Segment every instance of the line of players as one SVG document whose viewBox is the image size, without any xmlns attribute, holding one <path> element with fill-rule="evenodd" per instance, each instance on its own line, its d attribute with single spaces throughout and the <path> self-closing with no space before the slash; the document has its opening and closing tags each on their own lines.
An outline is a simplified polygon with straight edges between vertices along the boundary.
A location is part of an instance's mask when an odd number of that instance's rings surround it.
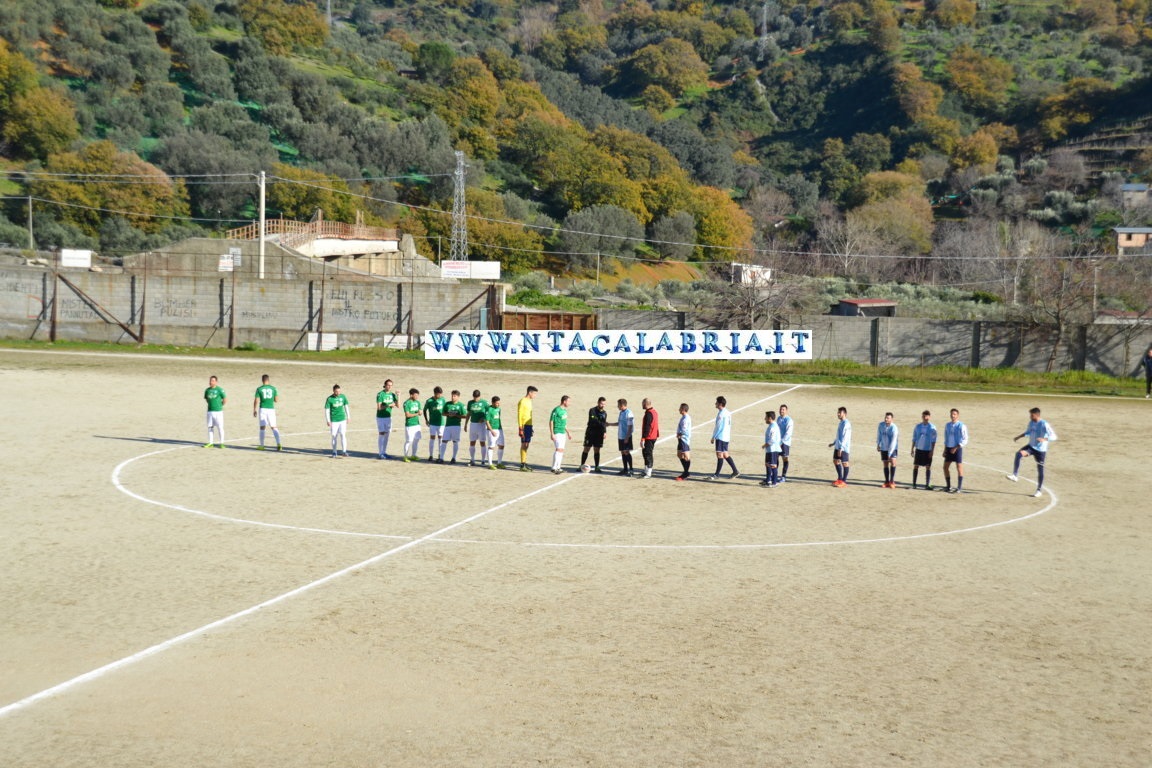
<svg viewBox="0 0 1152 768">
<path fill-rule="evenodd" d="M 465 427 L 469 444 L 469 465 L 503 470 L 505 443 L 500 396 L 482 399 L 480 390 L 474 390 L 470 401 L 462 402 L 460 390 L 452 390 L 446 399 L 442 387 L 435 386 L 432 396 L 421 402 L 419 389 L 409 388 L 407 399 L 401 401 L 388 378 L 376 398 L 377 458 L 387 459 L 394 410 L 400 411 L 404 420 L 404 442 L 401 461 L 420 461 L 419 446 L 425 425 L 428 429 L 428 461 L 456 464 Z M 605 397 L 601 397 L 588 412 L 580 470 L 601 473 L 601 450 L 609 427 L 615 427 L 623 466 L 618 475 L 633 476 L 635 416 L 624 398 L 617 401 L 618 417 L 609 423 Z M 781 404 L 778 411 L 765 412 L 765 479 L 759 484 L 770 489 L 786 482 L 795 427 L 787 405 Z M 1042 495 L 1047 449 L 1056 434 L 1037 408 L 1031 408 L 1028 426 L 1013 440 L 1028 439 L 1028 444 L 1014 455 L 1014 470 L 1005 477 L 1016 483 L 1022 458 L 1032 456 L 1036 462 L 1038 483 L 1034 496 Z M 963 453 L 970 436 L 955 407 L 944 427 L 943 467 L 946 493 L 962 493 L 964 475 Z M 939 432 L 926 409 L 912 433 L 914 458 L 911 488 L 918 489 L 919 470 L 924 469 L 924 490 L 932 491 L 931 472 Z M 732 416 L 722 395 L 715 400 L 716 413 L 711 439 L 716 455 L 716 470 L 704 480 L 718 480 L 727 463 L 731 480 L 741 476 L 730 453 Z M 332 458 L 347 458 L 347 429 L 351 406 L 337 383 L 324 403 L 325 420 L 330 430 Z M 875 445 L 883 466 L 884 488 L 895 489 L 900 432 L 890 411 L 877 426 Z M 253 400 L 253 415 L 259 423 L 259 450 L 265 450 L 266 429 L 272 429 L 278 451 L 283 449 L 276 418 L 277 391 L 265 374 Z M 851 466 L 852 427 L 845 407 L 839 407 L 836 435 L 828 447 L 833 449 L 834 487 L 846 488 Z M 634 473 L 637 478 L 652 478 L 655 446 L 659 439 L 659 416 L 650 398 L 643 399 L 640 432 L 643 469 Z M 568 425 L 570 396 L 564 395 L 550 413 L 547 429 L 553 445 L 552 473 L 560 475 L 567 441 L 572 438 Z M 517 405 L 517 434 L 520 441 L 520 471 L 532 472 L 526 458 L 534 435 L 533 404 L 539 389 L 530 385 Z M 203 397 L 207 403 L 208 448 L 213 447 L 214 430 L 223 449 L 223 412 L 226 396 L 213 375 Z M 683 469 L 675 481 L 690 479 L 692 422 L 688 403 L 680 403 L 676 435 L 677 457 Z M 957 485 L 952 487 L 950 468 L 955 464 Z M 586 463 L 591 453 L 594 465 Z"/>
</svg>

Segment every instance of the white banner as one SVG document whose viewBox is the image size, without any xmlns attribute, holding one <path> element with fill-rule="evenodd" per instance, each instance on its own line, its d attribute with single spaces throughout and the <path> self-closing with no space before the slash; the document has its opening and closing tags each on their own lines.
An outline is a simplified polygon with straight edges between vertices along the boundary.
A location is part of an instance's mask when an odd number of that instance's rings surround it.
<svg viewBox="0 0 1152 768">
<path fill-rule="evenodd" d="M 462 331 L 430 330 L 424 334 L 425 359 L 538 359 L 542 360 L 589 359 L 812 360 L 811 330 L 637 331 L 554 330 L 550 331 Z"/>
<path fill-rule="evenodd" d="M 93 252 L 92 250 L 82 249 L 75 249 L 61 248 L 59 252 L 60 267 L 73 267 L 90 268 Z"/>
<path fill-rule="evenodd" d="M 499 280 L 501 276 L 501 262 L 453 261 L 445 260 L 440 263 L 442 278 L 490 280 Z"/>
</svg>

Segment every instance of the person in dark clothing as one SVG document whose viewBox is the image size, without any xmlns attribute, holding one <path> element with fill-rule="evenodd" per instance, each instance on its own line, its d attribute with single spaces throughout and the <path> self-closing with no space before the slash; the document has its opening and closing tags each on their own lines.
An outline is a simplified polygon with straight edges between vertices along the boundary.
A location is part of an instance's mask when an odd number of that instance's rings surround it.
<svg viewBox="0 0 1152 768">
<path fill-rule="evenodd" d="M 582 467 L 586 465 L 590 450 L 593 452 L 594 462 L 593 471 L 598 473 L 602 471 L 600 466 L 601 458 L 601 452 L 606 434 L 607 427 L 606 398 L 599 397 L 596 406 L 588 410 L 588 418 L 583 441 L 583 449 L 580 463 Z"/>
</svg>

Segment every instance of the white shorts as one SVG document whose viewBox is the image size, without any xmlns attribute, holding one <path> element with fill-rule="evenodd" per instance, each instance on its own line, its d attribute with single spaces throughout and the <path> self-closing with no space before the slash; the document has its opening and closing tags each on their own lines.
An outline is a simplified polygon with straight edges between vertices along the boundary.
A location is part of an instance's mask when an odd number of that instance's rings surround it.
<svg viewBox="0 0 1152 768">
<path fill-rule="evenodd" d="M 484 422 L 469 422 L 469 441 L 476 442 L 486 443 L 489 432 L 487 426 Z"/>
<path fill-rule="evenodd" d="M 405 433 L 406 441 L 411 442 L 418 440 L 422 437 L 421 427 L 417 425 L 405 427 Z"/>
<path fill-rule="evenodd" d="M 379 433 L 387 433 L 391 431 L 391 424 L 392 420 L 391 417 L 382 418 L 377 416 L 376 420 Z"/>
<path fill-rule="evenodd" d="M 442 439 L 449 442 L 459 442 L 461 435 L 461 427 L 458 425 L 454 426 L 446 426 L 444 427 Z"/>
<path fill-rule="evenodd" d="M 504 438 L 504 431 L 502 428 L 498 430 L 488 430 L 488 445 L 494 446 L 503 447 L 505 443 Z"/>
<path fill-rule="evenodd" d="M 562 433 L 557 434 L 553 434 L 553 438 L 554 446 L 557 451 L 563 451 L 565 448 L 567 440 L 567 436 Z"/>
<path fill-rule="evenodd" d="M 347 419 L 340 421 L 334 421 L 330 423 L 330 428 L 331 436 L 335 437 L 346 434 Z"/>
<path fill-rule="evenodd" d="M 442 434 L 444 428 L 443 425 L 429 425 L 429 439 L 434 439 L 439 438 Z"/>
<path fill-rule="evenodd" d="M 206 421 L 208 429 L 216 428 L 222 431 L 223 429 L 223 411 L 208 411 Z"/>
<path fill-rule="evenodd" d="M 258 420 L 260 428 L 269 427 L 273 429 L 277 429 L 277 421 L 275 409 L 269 408 L 260 408 L 258 411 Z"/>
</svg>

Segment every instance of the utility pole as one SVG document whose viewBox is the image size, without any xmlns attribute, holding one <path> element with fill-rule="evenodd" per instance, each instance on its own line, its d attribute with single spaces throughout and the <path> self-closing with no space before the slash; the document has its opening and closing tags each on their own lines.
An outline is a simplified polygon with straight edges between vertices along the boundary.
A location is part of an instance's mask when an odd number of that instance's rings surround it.
<svg viewBox="0 0 1152 768">
<path fill-rule="evenodd" d="M 259 240 L 259 279 L 263 280 L 265 276 L 265 248 L 266 226 L 266 175 L 263 170 L 259 174 L 259 230 L 258 234 Z"/>
<path fill-rule="evenodd" d="M 32 197 L 30 194 L 28 197 L 28 248 L 31 252 L 35 250 L 33 232 L 33 220 Z"/>
<path fill-rule="evenodd" d="M 463 151 L 456 151 L 456 169 L 454 175 L 454 197 L 452 215 L 452 225 L 450 247 L 450 260 L 457 261 L 469 260 L 469 253 L 465 199 L 465 187 L 466 165 Z"/>
</svg>

